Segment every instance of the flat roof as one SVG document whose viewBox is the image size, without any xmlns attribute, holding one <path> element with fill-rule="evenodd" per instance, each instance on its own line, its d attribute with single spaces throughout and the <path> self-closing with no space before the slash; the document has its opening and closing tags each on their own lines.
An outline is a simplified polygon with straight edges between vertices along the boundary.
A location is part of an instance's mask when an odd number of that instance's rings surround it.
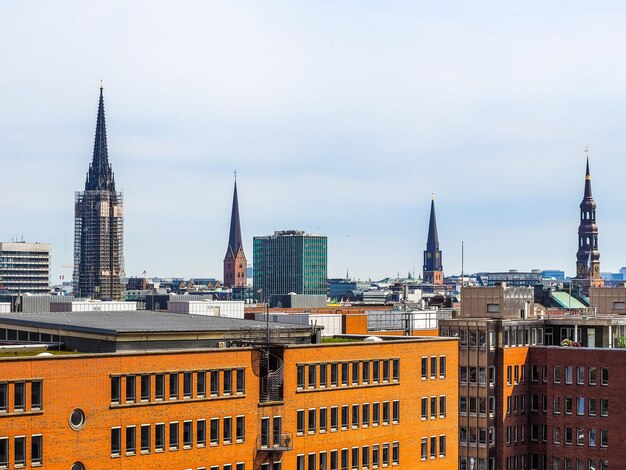
<svg viewBox="0 0 626 470">
<path fill-rule="evenodd" d="M 246 320 L 226 317 L 145 311 L 93 311 L 91 312 L 56 312 L 34 313 L 0 313 L 0 326 L 12 325 L 112 335 L 131 333 L 205 332 L 216 331 L 247 330 L 263 330 L 267 327 L 265 321 Z M 307 325 L 271 322 L 270 329 L 295 330 L 305 330 L 310 331 L 312 327 Z"/>
</svg>

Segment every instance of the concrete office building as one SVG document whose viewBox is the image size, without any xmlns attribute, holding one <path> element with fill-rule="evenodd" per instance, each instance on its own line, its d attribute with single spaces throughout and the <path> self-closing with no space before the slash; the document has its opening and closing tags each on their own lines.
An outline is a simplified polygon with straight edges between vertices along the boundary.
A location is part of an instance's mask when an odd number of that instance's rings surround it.
<svg viewBox="0 0 626 470">
<path fill-rule="evenodd" d="M 46 243 L 0 242 L 0 291 L 4 294 L 17 294 L 21 293 L 38 294 L 50 294 L 49 278 L 50 274 L 50 259 L 51 245 Z"/>
<path fill-rule="evenodd" d="M 327 240 L 325 236 L 308 234 L 300 230 L 290 230 L 288 231 L 277 231 L 271 236 L 254 237 L 253 245 L 254 267 L 254 287 L 258 300 L 262 301 L 276 295 L 286 295 L 291 293 L 308 295 L 327 296 Z"/>
</svg>

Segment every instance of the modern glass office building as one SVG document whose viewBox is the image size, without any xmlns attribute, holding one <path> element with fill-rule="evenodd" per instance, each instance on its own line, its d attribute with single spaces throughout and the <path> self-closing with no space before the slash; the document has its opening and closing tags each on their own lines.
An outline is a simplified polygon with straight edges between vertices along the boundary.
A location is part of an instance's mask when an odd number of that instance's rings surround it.
<svg viewBox="0 0 626 470">
<path fill-rule="evenodd" d="M 290 293 L 314 295 L 327 295 L 327 236 L 307 234 L 300 230 L 290 230 L 288 231 L 277 231 L 271 236 L 254 237 L 253 246 L 254 271 L 253 276 L 253 284 L 257 299 L 262 300 L 273 295 L 285 295 Z"/>
</svg>

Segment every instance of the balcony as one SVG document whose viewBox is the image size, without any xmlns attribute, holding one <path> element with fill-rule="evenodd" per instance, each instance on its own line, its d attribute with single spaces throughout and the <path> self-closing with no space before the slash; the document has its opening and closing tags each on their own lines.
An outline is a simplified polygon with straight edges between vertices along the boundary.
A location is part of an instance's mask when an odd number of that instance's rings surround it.
<svg viewBox="0 0 626 470">
<path fill-rule="evenodd" d="M 293 442 L 291 433 L 271 434 L 259 434 L 257 441 L 257 451 L 274 452 L 278 452 L 289 451 L 293 449 Z"/>
</svg>

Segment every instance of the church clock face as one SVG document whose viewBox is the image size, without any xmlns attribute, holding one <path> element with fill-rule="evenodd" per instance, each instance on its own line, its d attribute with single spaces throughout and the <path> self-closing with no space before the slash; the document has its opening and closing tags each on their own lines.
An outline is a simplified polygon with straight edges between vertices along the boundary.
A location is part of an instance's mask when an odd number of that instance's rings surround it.
<svg viewBox="0 0 626 470">
<path fill-rule="evenodd" d="M 581 275 L 585 273 L 585 266 L 583 265 L 579 265 L 578 268 L 578 274 Z"/>
<path fill-rule="evenodd" d="M 599 274 L 600 272 L 600 266 L 596 264 L 595 266 L 594 264 L 593 270 L 594 274 Z"/>
<path fill-rule="evenodd" d="M 427 254 L 427 258 L 429 258 L 430 259 L 432 255 L 429 251 Z"/>
</svg>

